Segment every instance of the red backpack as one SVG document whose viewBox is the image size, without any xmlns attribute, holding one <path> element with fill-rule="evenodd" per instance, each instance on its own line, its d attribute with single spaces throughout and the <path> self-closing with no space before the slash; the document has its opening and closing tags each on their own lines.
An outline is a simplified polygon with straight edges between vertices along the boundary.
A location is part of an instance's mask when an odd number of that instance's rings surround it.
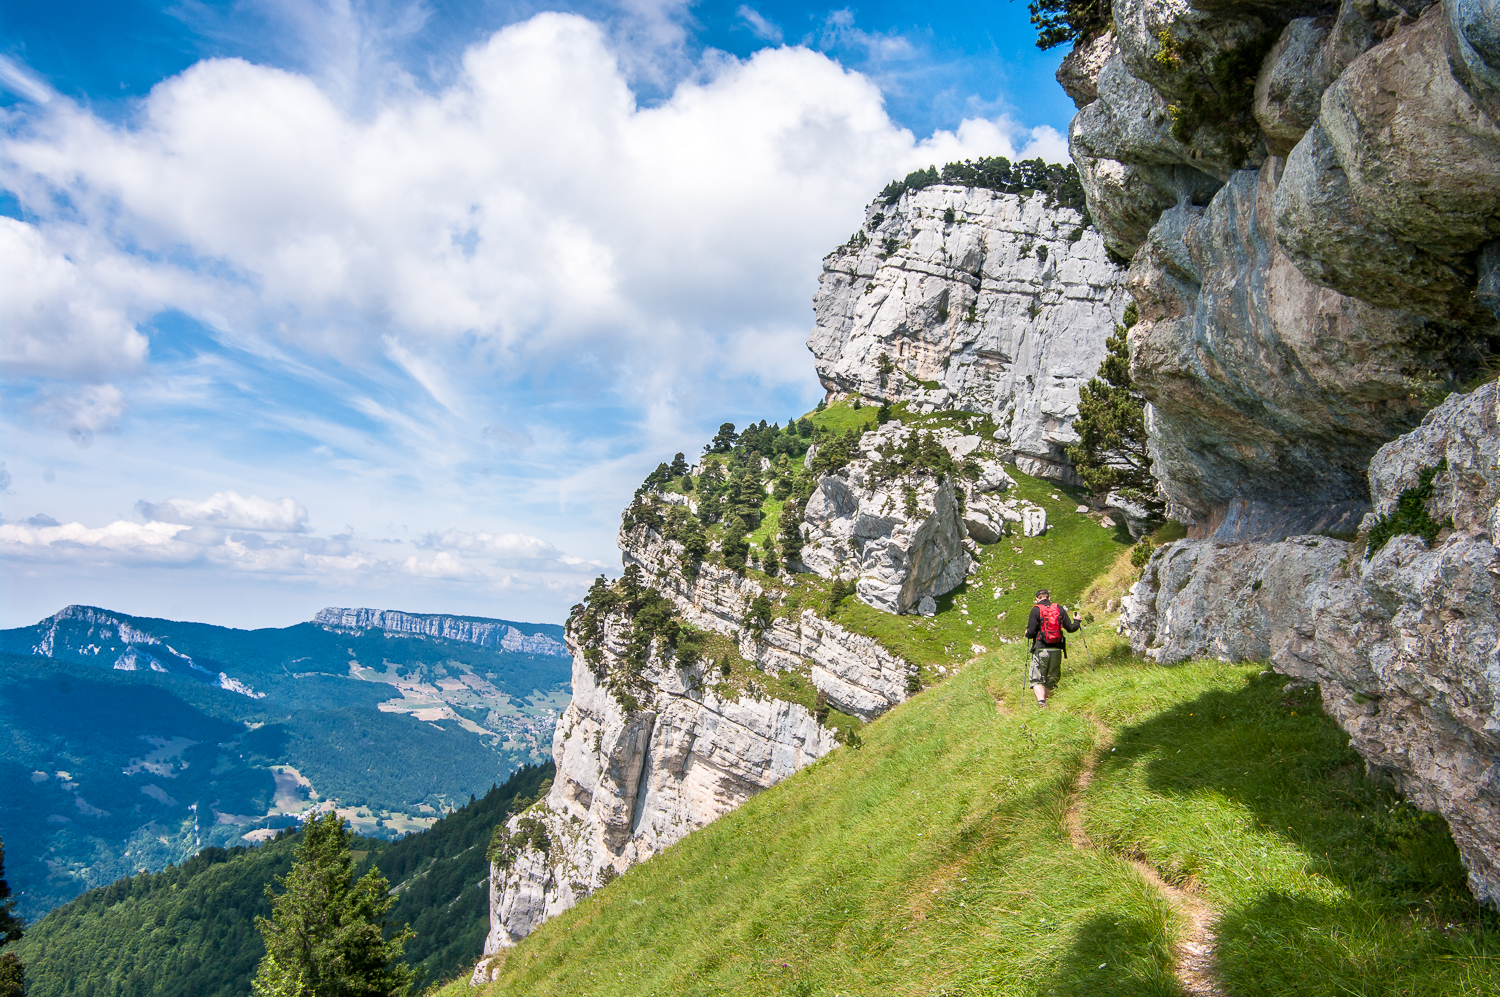
<svg viewBox="0 0 1500 997">
<path fill-rule="evenodd" d="M 1062 639 L 1061 604 L 1052 603 L 1045 606 L 1039 606 L 1040 622 L 1040 636 L 1044 643 L 1051 644 L 1059 643 Z"/>
</svg>

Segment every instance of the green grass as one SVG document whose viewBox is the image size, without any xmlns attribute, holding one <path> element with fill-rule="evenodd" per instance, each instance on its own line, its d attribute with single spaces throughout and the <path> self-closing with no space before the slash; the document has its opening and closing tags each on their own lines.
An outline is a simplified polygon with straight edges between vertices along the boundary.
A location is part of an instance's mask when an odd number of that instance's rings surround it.
<svg viewBox="0 0 1500 997">
<path fill-rule="evenodd" d="M 932 618 L 890 615 L 850 598 L 830 617 L 849 629 L 875 637 L 888 648 L 922 667 L 925 683 L 936 681 L 938 665 L 948 668 L 972 658 L 975 643 L 992 650 L 1022 637 L 1036 588 L 1048 587 L 1054 600 L 1074 606 L 1096 577 L 1108 571 L 1130 540 L 1123 526 L 1107 530 L 1089 517 L 1074 511 L 1084 498 L 1079 491 L 1050 484 L 1008 467 L 1007 471 L 1017 484 L 1015 495 L 1046 508 L 1049 528 L 1042 537 L 1004 537 L 999 543 L 981 547 L 980 570 L 956 590 L 936 600 L 939 614 Z M 798 582 L 818 590 L 824 603 L 829 582 L 798 574 Z M 1070 644 L 1071 660 L 1085 657 L 1082 640 Z M 1020 655 L 1019 649 L 1012 647 L 1010 655 Z"/>
<path fill-rule="evenodd" d="M 1261 677 L 1259 667 L 1205 662 L 1164 669 L 1130 658 L 1116 643 L 1105 647 L 1096 673 L 1073 666 L 1045 713 L 1030 704 L 1016 660 L 991 654 L 862 729 L 863 747 L 841 749 L 649 861 L 539 930 L 508 956 L 493 995 L 739 994 L 1164 995 L 1180 993 L 1171 974 L 1171 943 L 1184 928 L 1177 914 L 1119 853 L 1139 854 L 1172 879 L 1193 882 L 1220 917 L 1219 966 L 1226 994 L 1475 995 L 1500 991 L 1500 927 L 1468 899 L 1455 850 L 1441 821 L 1417 814 L 1366 778 L 1345 737 L 1307 694 L 1287 694 L 1281 677 Z M 1062 825 L 1074 779 L 1101 735 L 1101 723 L 1114 745 L 1078 806 L 1098 850 L 1074 849 Z"/>
<path fill-rule="evenodd" d="M 861 408 L 854 408 L 854 398 L 841 398 L 829 404 L 824 409 L 811 411 L 805 416 L 817 426 L 827 432 L 842 434 L 851 429 L 859 430 L 873 428 L 876 424 L 878 413 L 878 406 L 861 403 Z"/>
</svg>

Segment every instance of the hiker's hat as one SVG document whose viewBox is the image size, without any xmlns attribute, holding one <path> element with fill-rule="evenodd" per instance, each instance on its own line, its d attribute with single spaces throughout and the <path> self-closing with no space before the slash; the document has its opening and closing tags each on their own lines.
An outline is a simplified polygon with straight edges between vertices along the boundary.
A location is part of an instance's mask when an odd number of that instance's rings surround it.
<svg viewBox="0 0 1500 997">
<path fill-rule="evenodd" d="M 1050 591 L 1044 587 L 1036 591 L 1036 599 L 1040 600 L 1044 598 L 1050 598 Z"/>
</svg>

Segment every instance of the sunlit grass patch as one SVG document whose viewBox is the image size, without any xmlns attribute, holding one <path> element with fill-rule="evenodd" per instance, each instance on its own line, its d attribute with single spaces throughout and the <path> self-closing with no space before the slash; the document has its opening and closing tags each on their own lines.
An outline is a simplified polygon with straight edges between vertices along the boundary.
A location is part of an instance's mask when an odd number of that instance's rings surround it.
<svg viewBox="0 0 1500 997">
<path fill-rule="evenodd" d="M 1168 669 L 1119 655 L 1112 640 L 1095 667 L 1070 670 L 1047 712 L 1031 706 L 1019 670 L 991 654 L 862 729 L 863 747 L 843 748 L 629 873 L 572 911 L 543 926 L 507 959 L 496 994 L 763 994 L 1174 995 L 1172 943 L 1184 927 L 1180 914 L 1117 853 L 1138 854 L 1219 910 L 1219 963 L 1227 994 L 1481 994 L 1500 988 L 1500 929 L 1467 897 L 1450 839 L 1441 823 L 1417 816 L 1364 776 L 1343 735 L 1310 698 L 1252 667 L 1205 661 Z M 1083 823 L 1099 849 L 1078 850 L 1062 826 L 1074 780 L 1096 746 L 1096 718 L 1113 741 L 1080 804 Z"/>
</svg>

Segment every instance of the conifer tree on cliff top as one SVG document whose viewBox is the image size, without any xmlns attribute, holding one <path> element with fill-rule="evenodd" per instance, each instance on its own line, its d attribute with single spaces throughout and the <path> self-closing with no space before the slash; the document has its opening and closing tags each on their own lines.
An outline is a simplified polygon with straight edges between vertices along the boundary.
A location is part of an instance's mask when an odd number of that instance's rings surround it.
<svg viewBox="0 0 1500 997">
<path fill-rule="evenodd" d="M 386 879 L 373 868 L 356 883 L 349 848 L 352 835 L 336 812 L 306 821 L 291 872 L 276 881 L 286 890 L 278 896 L 267 886 L 274 917 L 255 919 L 267 950 L 251 986 L 257 997 L 405 997 L 414 981 L 414 972 L 401 961 L 402 950 L 413 933 L 406 925 L 386 939 L 384 916 L 395 902 Z"/>
<path fill-rule="evenodd" d="M 4 878 L 4 853 L 3 840 L 0 840 L 0 945 L 19 940 L 22 936 L 23 921 L 14 914 L 15 901 L 10 898 L 10 890 Z M 21 963 L 13 953 L 0 954 L 0 997 L 20 997 L 24 992 L 24 971 Z"/>
<path fill-rule="evenodd" d="M 1123 321 L 1107 341 L 1108 351 L 1096 376 L 1081 389 L 1078 416 L 1074 419 L 1073 428 L 1080 436 L 1078 443 L 1069 446 L 1066 451 L 1077 472 L 1091 491 L 1101 494 L 1117 489 L 1148 497 L 1155 491 L 1156 481 L 1152 473 L 1144 421 L 1144 397 L 1134 388 L 1130 375 L 1127 333 L 1136 320 L 1136 307 L 1133 301 L 1126 309 Z"/>
</svg>

